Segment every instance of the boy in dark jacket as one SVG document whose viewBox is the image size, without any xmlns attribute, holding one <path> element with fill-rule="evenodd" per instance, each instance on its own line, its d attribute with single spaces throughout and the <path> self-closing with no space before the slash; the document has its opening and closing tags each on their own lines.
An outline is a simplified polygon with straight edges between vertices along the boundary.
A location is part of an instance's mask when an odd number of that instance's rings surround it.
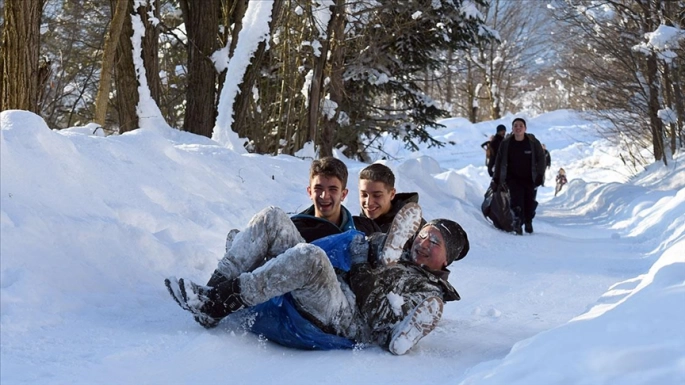
<svg viewBox="0 0 685 385">
<path fill-rule="evenodd" d="M 459 296 L 447 280 L 447 265 L 465 256 L 469 249 L 467 236 L 459 225 L 449 220 L 432 221 L 422 229 L 411 250 L 398 261 L 385 265 L 384 250 L 379 257 L 370 252 L 369 242 L 360 233 L 346 246 L 352 255 L 351 261 L 355 263 L 349 273 L 349 281 L 343 280 L 343 275 L 336 274 L 336 268 L 345 269 L 343 265 L 334 266 L 335 259 L 328 257 L 321 247 L 305 243 L 294 225 L 283 211 L 274 207 L 269 207 L 256 215 L 244 230 L 236 235 L 228 254 L 224 268 L 225 281 L 214 287 L 203 286 L 181 279 L 169 278 L 165 282 L 171 295 L 182 308 L 192 313 L 197 321 L 206 326 L 214 326 L 225 316 L 243 308 L 256 306 L 279 296 L 285 296 L 294 303 L 298 314 L 326 334 L 349 340 L 349 344 L 336 347 L 353 347 L 355 342 L 378 342 L 395 354 L 404 354 L 435 327 L 442 313 L 442 301 L 458 300 Z M 420 210 L 412 210 L 411 217 L 397 214 L 408 225 L 393 226 L 392 238 L 386 242 L 394 245 L 403 244 L 415 232 L 420 220 Z M 403 300 L 390 300 L 390 293 Z"/>
<path fill-rule="evenodd" d="M 368 218 L 377 224 L 379 228 L 379 232 L 387 233 L 396 215 L 402 207 L 409 203 L 414 203 L 418 204 L 419 196 L 417 192 L 397 193 L 395 187 L 395 175 L 389 167 L 379 163 L 375 163 L 364 168 L 359 175 L 359 193 L 361 212 L 361 217 Z M 422 225 L 426 221 L 422 219 Z"/>
</svg>

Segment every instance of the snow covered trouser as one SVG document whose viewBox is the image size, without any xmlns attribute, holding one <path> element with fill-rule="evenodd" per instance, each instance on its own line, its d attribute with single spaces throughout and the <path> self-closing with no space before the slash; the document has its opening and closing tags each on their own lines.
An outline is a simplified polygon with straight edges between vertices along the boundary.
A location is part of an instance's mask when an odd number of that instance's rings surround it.
<svg viewBox="0 0 685 385">
<path fill-rule="evenodd" d="M 361 321 L 356 310 L 354 297 L 347 284 L 339 280 L 334 269 L 324 251 L 316 245 L 300 243 L 274 258 L 252 272 L 243 273 L 239 277 L 239 282 L 242 300 L 249 306 L 256 305 L 289 292 L 301 313 L 313 319 L 328 332 L 352 339 L 357 339 L 359 330 L 358 325 Z"/>
<path fill-rule="evenodd" d="M 237 278 L 241 273 L 252 271 L 266 262 L 290 248 L 305 241 L 289 217 L 281 208 L 269 206 L 253 216 L 245 229 L 235 235 L 231 247 L 218 265 L 217 270 L 228 279 Z"/>
</svg>

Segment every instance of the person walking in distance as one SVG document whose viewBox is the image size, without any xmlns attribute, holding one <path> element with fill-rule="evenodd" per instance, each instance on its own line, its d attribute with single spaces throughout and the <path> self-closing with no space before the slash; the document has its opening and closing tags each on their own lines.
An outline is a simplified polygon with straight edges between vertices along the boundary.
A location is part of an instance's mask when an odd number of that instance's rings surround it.
<svg viewBox="0 0 685 385">
<path fill-rule="evenodd" d="M 546 164 L 544 151 L 540 142 L 531 134 L 526 133 L 527 129 L 526 121 L 521 118 L 515 118 L 512 123 L 512 134 L 502 141 L 495 166 L 493 180 L 494 184 L 506 183 L 509 189 L 511 198 L 511 205 L 517 217 L 515 229 L 516 234 L 522 235 L 524 225 L 526 233 L 533 233 L 532 222 L 535 214 L 536 203 L 535 198 L 536 189 L 543 184 Z"/>
<path fill-rule="evenodd" d="M 481 145 L 486 151 L 486 163 L 489 176 L 493 178 L 494 172 L 494 167 L 499 148 L 501 143 L 504 139 L 506 135 L 506 126 L 499 124 L 496 129 L 496 135 L 492 136 L 489 141 L 485 142 Z"/>
</svg>

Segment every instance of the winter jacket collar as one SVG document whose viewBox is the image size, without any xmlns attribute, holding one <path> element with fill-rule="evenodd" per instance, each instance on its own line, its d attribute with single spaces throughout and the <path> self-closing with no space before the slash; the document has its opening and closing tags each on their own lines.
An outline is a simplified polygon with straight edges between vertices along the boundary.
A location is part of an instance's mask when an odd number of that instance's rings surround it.
<svg viewBox="0 0 685 385">
<path fill-rule="evenodd" d="M 372 220 L 378 224 L 378 225 L 384 233 L 387 232 L 398 211 L 405 205 L 410 202 L 418 203 L 419 199 L 419 194 L 416 192 L 406 192 L 404 193 L 396 193 L 395 196 L 391 202 L 391 207 L 390 211 L 382 215 L 375 219 Z M 365 213 L 362 210 L 361 215 L 362 217 L 366 217 Z"/>
</svg>

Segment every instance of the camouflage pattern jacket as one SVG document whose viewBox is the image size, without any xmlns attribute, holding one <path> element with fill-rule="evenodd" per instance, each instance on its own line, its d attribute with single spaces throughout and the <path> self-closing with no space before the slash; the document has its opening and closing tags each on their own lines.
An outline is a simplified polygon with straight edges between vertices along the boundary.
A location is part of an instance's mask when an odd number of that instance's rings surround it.
<svg viewBox="0 0 685 385">
<path fill-rule="evenodd" d="M 447 280 L 449 274 L 449 270 L 434 271 L 424 268 L 409 260 L 409 254 L 405 253 L 402 260 L 397 265 L 373 267 L 372 263 L 363 263 L 353 265 L 349 275 L 350 286 L 356 297 L 356 302 L 361 315 L 371 332 L 371 342 L 387 347 L 392 328 L 401 320 L 415 307 L 426 298 L 433 296 L 441 298 L 444 302 L 457 300 L 461 299 L 456 290 Z"/>
</svg>

